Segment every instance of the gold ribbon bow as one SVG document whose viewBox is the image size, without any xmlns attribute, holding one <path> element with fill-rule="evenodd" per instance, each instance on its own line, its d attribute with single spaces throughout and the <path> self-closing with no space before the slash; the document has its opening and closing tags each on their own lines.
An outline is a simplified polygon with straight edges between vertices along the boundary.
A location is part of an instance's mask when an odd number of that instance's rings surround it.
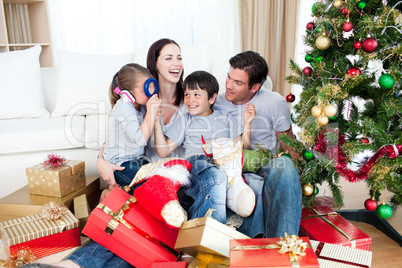
<svg viewBox="0 0 402 268">
<path fill-rule="evenodd" d="M 303 256 L 307 254 L 303 251 L 305 251 L 308 245 L 307 242 L 305 242 L 297 236 L 295 235 L 289 236 L 286 232 L 284 238 L 280 237 L 282 239 L 276 243 L 281 247 L 279 251 L 279 253 L 284 254 L 289 253 L 290 257 L 290 261 L 294 264 L 298 265 L 298 256 Z"/>
</svg>

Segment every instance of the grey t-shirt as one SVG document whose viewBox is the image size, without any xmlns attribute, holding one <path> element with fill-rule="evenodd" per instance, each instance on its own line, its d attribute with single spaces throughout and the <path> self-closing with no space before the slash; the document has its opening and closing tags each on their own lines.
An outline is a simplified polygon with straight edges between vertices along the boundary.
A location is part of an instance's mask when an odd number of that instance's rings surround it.
<svg viewBox="0 0 402 268">
<path fill-rule="evenodd" d="M 280 146 L 279 141 L 275 132 L 282 132 L 290 129 L 291 125 L 290 110 L 289 103 L 279 93 L 266 90 L 260 89 L 249 102 L 255 104 L 256 116 L 251 125 L 251 136 L 252 148 L 253 150 L 258 149 L 257 144 L 269 150 L 273 153 L 277 152 Z M 217 110 L 222 110 L 229 113 L 243 125 L 243 116 L 246 104 L 240 105 L 236 105 L 230 102 L 225 99 L 225 93 L 218 95 L 214 108 Z"/>
<path fill-rule="evenodd" d="M 242 129 L 240 123 L 229 114 L 223 111 L 213 110 L 212 114 L 208 116 L 200 116 L 187 114 L 174 122 L 165 135 L 173 141 L 179 146 L 183 144 L 183 147 L 185 151 L 185 158 L 199 154 L 204 154 L 202 147 L 202 136 L 205 142 L 207 142 L 217 138 L 225 137 L 230 138 L 235 138 L 242 134 Z"/>
<path fill-rule="evenodd" d="M 140 111 L 137 111 L 131 103 L 125 102 L 121 99 L 119 99 L 114 106 L 109 119 L 109 128 L 104 151 L 104 158 L 113 164 L 120 165 L 124 162 L 137 159 L 144 154 L 144 148 L 147 143 L 144 138 L 142 131 L 140 129 L 140 125 L 142 124 L 145 114 L 145 110 L 142 105 Z"/>
</svg>

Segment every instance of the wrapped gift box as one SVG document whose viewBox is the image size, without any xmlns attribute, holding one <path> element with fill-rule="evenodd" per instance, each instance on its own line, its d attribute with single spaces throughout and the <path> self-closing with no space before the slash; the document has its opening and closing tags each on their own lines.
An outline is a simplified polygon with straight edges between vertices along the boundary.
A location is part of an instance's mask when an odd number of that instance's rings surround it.
<svg viewBox="0 0 402 268">
<path fill-rule="evenodd" d="M 0 199 L 0 221 L 5 221 L 41 212 L 43 205 L 52 201 L 59 204 L 63 203 L 69 210 L 73 211 L 73 199 L 85 193 L 91 210 L 94 209 L 99 202 L 100 194 L 100 179 L 97 177 L 86 177 L 86 186 L 67 195 L 61 198 L 45 196 L 35 195 L 30 195 L 28 185 Z"/>
<path fill-rule="evenodd" d="M 208 253 L 226 257 L 229 257 L 230 248 L 229 243 L 231 239 L 247 239 L 249 237 L 237 231 L 233 228 L 218 221 L 208 216 L 209 217 L 198 218 L 184 222 L 179 232 L 175 246 L 175 248 L 193 256 L 200 252 Z"/>
<path fill-rule="evenodd" d="M 153 263 L 151 267 L 154 268 L 185 268 L 187 267 L 187 263 L 183 261 L 179 261 L 177 262 L 157 262 Z"/>
<path fill-rule="evenodd" d="M 316 256 L 312 248 L 308 237 L 298 237 L 309 245 L 304 251 L 305 255 L 297 257 L 297 261 L 292 261 L 289 253 L 280 254 L 281 247 L 277 243 L 282 239 L 278 238 L 263 238 L 245 239 L 241 240 L 235 239 L 230 241 L 230 268 L 251 267 L 256 267 L 260 268 L 267 267 L 273 268 L 278 267 L 304 267 L 302 268 L 320 267 Z"/>
<path fill-rule="evenodd" d="M 229 258 L 201 252 L 198 252 L 194 258 L 189 265 L 188 268 L 197 268 L 201 267 L 212 268 L 228 268 L 229 266 Z"/>
<path fill-rule="evenodd" d="M 74 214 L 76 218 L 80 221 L 80 229 L 82 230 L 86 223 L 89 215 L 90 214 L 90 210 L 86 195 L 87 194 L 83 194 L 79 196 L 74 198 L 73 202 L 74 204 Z"/>
<path fill-rule="evenodd" d="M 91 213 L 83 230 L 83 233 L 92 239 L 133 265 L 138 268 L 145 267 L 151 267 L 153 262 L 172 262 L 178 259 L 179 252 L 173 249 L 178 233 L 178 229 L 171 228 L 162 221 L 158 220 L 141 207 L 134 197 L 116 187 L 107 196 Z"/>
<path fill-rule="evenodd" d="M 79 221 L 74 216 L 71 211 L 67 210 L 58 219 L 52 220 L 47 219 L 40 214 L 35 214 L 0 223 L 0 228 L 5 252 L 9 256 L 14 256 L 20 249 L 29 248 L 34 254 L 36 258 L 40 258 L 81 245 L 79 225 Z"/>
<path fill-rule="evenodd" d="M 321 207 L 303 208 L 302 213 L 302 217 L 299 232 L 299 236 L 307 236 L 312 240 L 355 248 L 366 250 L 370 250 L 370 247 L 372 239 L 366 234 L 344 218 L 326 206 L 319 206 Z"/>
<path fill-rule="evenodd" d="M 367 268 L 371 267 L 372 259 L 372 253 L 373 252 L 369 251 L 346 247 L 334 244 L 325 243 L 317 241 L 311 240 L 312 247 L 318 259 L 321 268 L 339 268 L 346 267 L 350 268 L 354 267 L 359 268 L 365 267 Z"/>
<path fill-rule="evenodd" d="M 42 164 L 35 165 L 26 169 L 26 173 L 28 180 L 29 192 L 32 194 L 57 197 L 62 197 L 85 186 L 85 161 L 66 160 L 64 164 L 57 167 L 46 167 Z"/>
</svg>

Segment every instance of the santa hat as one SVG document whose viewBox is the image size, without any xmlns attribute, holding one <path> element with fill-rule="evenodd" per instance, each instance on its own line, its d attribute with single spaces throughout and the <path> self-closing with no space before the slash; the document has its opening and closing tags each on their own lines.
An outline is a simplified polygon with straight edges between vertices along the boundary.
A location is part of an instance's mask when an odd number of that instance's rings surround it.
<svg viewBox="0 0 402 268">
<path fill-rule="evenodd" d="M 155 175 L 159 175 L 168 178 L 176 184 L 178 184 L 181 186 L 189 186 L 190 184 L 190 170 L 192 165 L 187 161 L 183 159 L 174 159 L 168 161 L 164 163 L 152 172 L 148 173 L 146 177 L 151 177 Z"/>
</svg>

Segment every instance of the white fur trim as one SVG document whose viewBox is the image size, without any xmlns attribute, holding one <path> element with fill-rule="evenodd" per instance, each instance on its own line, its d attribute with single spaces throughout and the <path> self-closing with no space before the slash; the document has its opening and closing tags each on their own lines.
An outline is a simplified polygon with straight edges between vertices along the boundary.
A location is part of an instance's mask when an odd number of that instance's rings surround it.
<svg viewBox="0 0 402 268">
<path fill-rule="evenodd" d="M 154 175 L 159 175 L 170 179 L 171 181 L 179 183 L 182 186 L 189 186 L 191 181 L 190 180 L 190 172 L 184 166 L 180 165 L 175 165 L 173 166 L 168 168 L 164 166 L 161 166 L 157 168 L 154 172 L 148 174 L 148 178 Z"/>
</svg>

